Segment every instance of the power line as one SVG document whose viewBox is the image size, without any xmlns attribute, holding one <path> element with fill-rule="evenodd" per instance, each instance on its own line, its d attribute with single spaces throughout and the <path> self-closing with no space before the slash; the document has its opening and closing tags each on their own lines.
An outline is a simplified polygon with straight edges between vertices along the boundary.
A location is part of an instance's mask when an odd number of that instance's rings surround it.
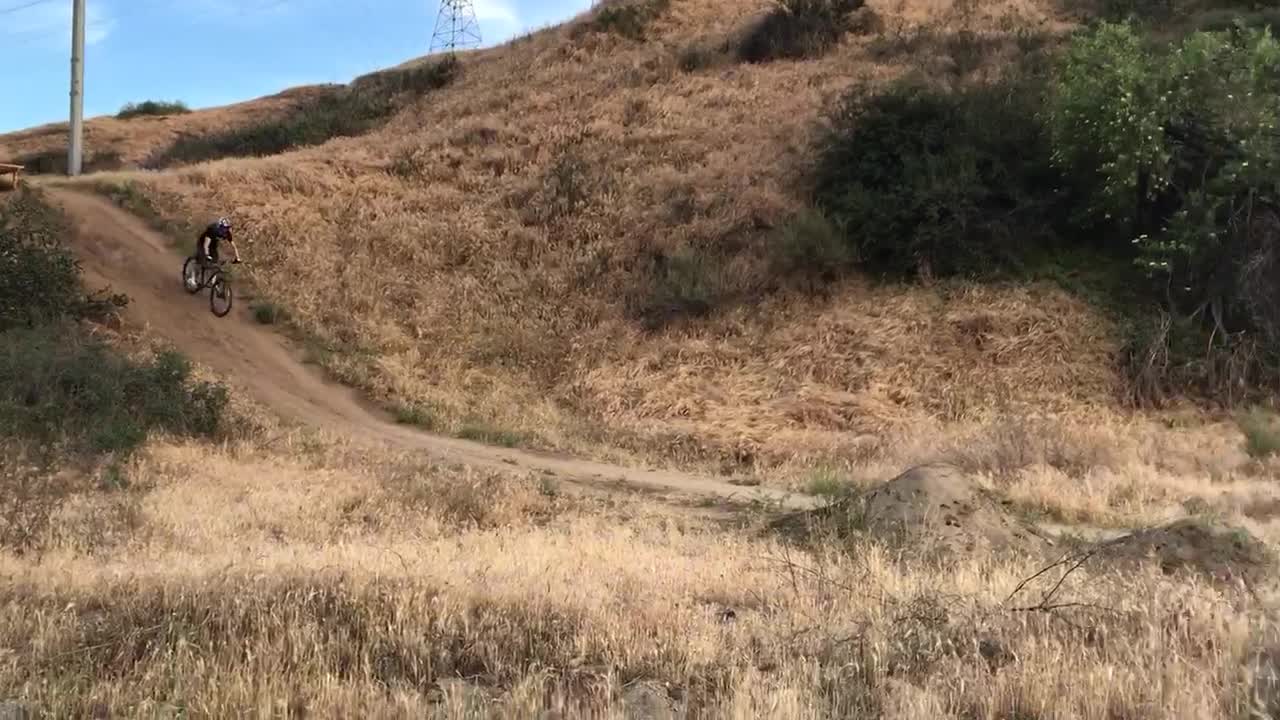
<svg viewBox="0 0 1280 720">
<path fill-rule="evenodd" d="M 13 13 L 40 5 L 49 3 L 56 0 L 33 0 L 33 1 L 23 4 L 2 9 L 0 9 L 0 15 L 4 15 Z"/>
</svg>

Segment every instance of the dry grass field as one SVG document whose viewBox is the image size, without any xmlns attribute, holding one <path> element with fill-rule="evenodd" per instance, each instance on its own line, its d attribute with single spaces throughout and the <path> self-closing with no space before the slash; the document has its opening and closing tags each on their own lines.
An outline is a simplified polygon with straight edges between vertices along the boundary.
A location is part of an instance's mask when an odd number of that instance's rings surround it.
<svg viewBox="0 0 1280 720">
<path fill-rule="evenodd" d="M 1062 567 L 1014 595 L 1019 583 L 1069 549 L 1020 544 L 1001 551 L 934 556 L 927 532 L 902 545 L 867 532 L 796 542 L 749 514 L 730 521 L 672 512 L 640 497 L 573 495 L 548 479 L 480 473 L 287 430 L 268 442 L 234 442 L 220 449 L 155 439 L 107 488 L 101 477 L 85 477 L 22 552 L 0 554 L 5 581 L 0 606 L 0 691 L 54 717 L 227 717 L 653 717 L 1262 718 L 1280 708 L 1274 590 L 1151 563 L 1132 569 L 1106 557 L 1090 560 L 1044 602 Z M 1272 513 L 1243 503 L 1246 479 L 1227 484 L 1234 498 L 1220 501 L 1214 481 L 1147 467 L 1144 474 L 1114 480 L 1091 472 L 1080 483 L 1137 488 L 1123 511 L 1130 522 L 1160 522 L 1164 507 L 1144 497 L 1163 484 L 1252 529 L 1273 546 L 1280 536 Z M 1176 549 L 1191 561 L 1226 562 L 1243 574 L 1250 559 L 1225 541 L 1217 547 L 1187 543 Z M 1070 492 L 1062 499 L 1042 488 L 1035 496 L 1061 514 L 1106 521 Z M 1051 469 L 1038 466 L 1014 474 L 1014 487 L 1035 487 Z M 992 454 L 1008 451 L 993 442 L 981 448 Z"/>
<path fill-rule="evenodd" d="M 1280 526 L 1272 427 L 1247 440 L 1235 418 L 1188 408 L 1157 413 L 1129 409 L 1116 361 L 1120 333 L 1097 307 L 1051 283 L 892 285 L 854 276 L 819 297 L 790 288 L 759 294 L 775 232 L 805 205 L 804 170 L 822 110 L 851 83 L 882 83 L 914 69 L 949 78 L 991 71 L 1028 36 L 1070 26 L 1061 9 L 1026 0 L 955 6 L 947 0 L 871 1 L 880 29 L 850 36 L 824 58 L 745 65 L 716 53 L 767 6 L 762 2 L 674 0 L 641 41 L 582 29 L 585 17 L 464 58 L 462 75 L 371 133 L 264 159 L 235 158 L 158 171 L 130 170 L 182 133 L 223 129 L 281 111 L 287 96 L 165 119 L 94 120 L 89 144 L 118 153 L 124 168 L 69 183 L 110 191 L 163 227 L 184 227 L 229 213 L 240 228 L 250 301 L 277 308 L 316 364 L 427 430 L 637 465 L 674 467 L 827 497 L 825 510 L 786 517 L 767 504 L 745 509 L 588 488 L 545 473 L 449 465 L 418 453 L 286 425 L 247 397 L 245 378 L 222 377 L 236 392 L 237 431 L 215 444 L 154 434 L 134 457 L 71 461 L 55 472 L 36 469 L 21 442 L 0 451 L 0 717 L 892 718 L 1257 720 L 1280 717 L 1280 589 L 1274 581 Z M 703 280 L 720 302 L 709 316 L 655 322 L 650 302 L 664 263 L 691 255 L 709 259 Z M 991 39 L 987 64 L 963 71 L 939 40 L 967 28 Z M 57 149 L 56 127 L 0 137 L 0 157 Z M 958 470 L 894 480 L 908 467 L 942 461 Z M 140 335 L 106 333 L 126 348 L 148 340 Z"/>
</svg>

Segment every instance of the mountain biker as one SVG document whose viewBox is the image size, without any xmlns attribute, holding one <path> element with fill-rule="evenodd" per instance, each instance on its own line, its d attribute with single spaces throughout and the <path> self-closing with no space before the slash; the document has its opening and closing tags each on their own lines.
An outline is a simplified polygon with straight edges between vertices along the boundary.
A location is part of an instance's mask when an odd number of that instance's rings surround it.
<svg viewBox="0 0 1280 720">
<path fill-rule="evenodd" d="M 230 244 L 235 254 L 233 262 L 240 263 L 241 259 L 237 248 L 232 238 L 231 223 L 227 218 L 222 217 L 204 229 L 197 240 L 196 256 L 202 265 L 211 265 L 219 262 L 218 246 L 221 241 L 225 240 Z"/>
</svg>

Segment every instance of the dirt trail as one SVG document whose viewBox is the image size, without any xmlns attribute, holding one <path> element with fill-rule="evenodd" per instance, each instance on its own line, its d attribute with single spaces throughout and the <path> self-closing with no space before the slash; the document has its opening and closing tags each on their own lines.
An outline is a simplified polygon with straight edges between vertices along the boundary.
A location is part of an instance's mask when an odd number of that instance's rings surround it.
<svg viewBox="0 0 1280 720">
<path fill-rule="evenodd" d="M 767 499 L 795 509 L 815 506 L 817 499 L 766 488 L 746 488 L 711 479 L 669 471 L 642 470 L 539 453 L 495 447 L 428 433 L 399 425 L 352 390 L 325 379 L 319 370 L 303 363 L 300 352 L 289 340 L 255 323 L 241 297 L 230 315 L 219 320 L 210 313 L 207 291 L 191 297 L 182 288 L 180 280 L 182 257 L 166 240 L 139 220 L 102 198 L 73 190 L 49 188 L 49 195 L 67 211 L 75 225 L 74 246 L 90 286 L 110 286 L 114 292 L 125 292 L 131 300 L 125 318 L 163 337 L 193 359 L 212 368 L 246 388 L 258 400 L 290 419 L 360 440 L 429 452 L 440 460 L 461 463 L 480 468 L 544 472 L 565 480 L 596 485 L 617 484 L 638 488 L 727 499 Z"/>
</svg>

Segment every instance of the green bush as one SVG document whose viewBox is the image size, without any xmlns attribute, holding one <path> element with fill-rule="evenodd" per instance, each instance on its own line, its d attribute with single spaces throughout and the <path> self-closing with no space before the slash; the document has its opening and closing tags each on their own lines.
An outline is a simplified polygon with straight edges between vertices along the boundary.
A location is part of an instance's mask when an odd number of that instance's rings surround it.
<svg viewBox="0 0 1280 720">
<path fill-rule="evenodd" d="M 919 274 L 989 276 L 1014 268 L 1030 253 L 1052 244 L 1056 237 L 1054 222 L 1062 213 L 1064 198 L 1059 177 L 1050 164 L 1048 147 L 1035 113 L 1040 94 L 1039 81 L 1030 78 L 947 91 L 913 80 L 902 81 L 874 97 L 855 87 L 839 104 L 820 143 L 815 192 L 821 210 L 848 228 L 846 236 L 852 256 L 869 269 L 903 277 Z"/>
<path fill-rule="evenodd" d="M 9 437 L 33 440 L 43 444 L 68 444 L 75 449 L 98 452 L 127 451 L 139 445 L 151 429 L 192 436 L 214 436 L 219 432 L 229 396 L 223 385 L 190 382 L 190 364 L 179 354 L 166 351 L 148 363 L 134 363 L 99 342 L 81 338 L 73 329 L 58 323 L 30 330 L 13 330 L 0 335 L 0 432 Z"/>
<path fill-rule="evenodd" d="M 1280 42 L 1267 30 L 1240 28 L 1231 32 L 1193 33 L 1168 48 L 1153 47 L 1131 24 L 1103 24 L 1075 38 L 1062 59 L 1047 113 L 1057 161 L 1076 177 L 1093 180 L 1089 208 L 1095 217 L 1114 225 L 1138 252 L 1139 266 L 1150 280 L 1149 290 L 1175 317 L 1197 320 L 1209 336 L 1199 349 L 1243 351 L 1257 362 L 1269 363 L 1280 349 L 1280 161 Z"/>
<path fill-rule="evenodd" d="M 79 265 L 73 256 L 62 246 L 61 241 L 70 231 L 68 222 L 61 213 L 42 202 L 37 192 L 25 188 L 7 203 L 0 204 L 0 332 L 20 327 L 32 327 L 66 317 L 94 317 L 126 303 L 122 295 L 104 299 L 88 297 L 82 291 L 79 280 Z"/>
<path fill-rule="evenodd" d="M 850 20 L 853 13 L 863 7 L 865 0 L 780 0 L 775 8 L 749 29 L 739 45 L 738 52 L 740 59 L 747 62 L 758 63 L 782 59 L 802 59 L 820 56 L 835 46 L 850 28 Z"/>
<path fill-rule="evenodd" d="M 646 37 L 649 25 L 663 14 L 670 6 L 670 0 L 639 0 L 630 2 L 617 2 L 608 4 L 600 8 L 589 22 L 582 27 L 587 30 L 603 33 L 612 33 L 636 41 L 642 40 Z"/>
<path fill-rule="evenodd" d="M 30 327 L 74 313 L 82 299 L 79 281 L 79 269 L 75 260 L 60 244 L 62 235 L 69 229 L 64 217 L 44 204 L 31 191 L 23 191 L 7 205 L 0 205 L 0 332 L 16 327 Z"/>
<path fill-rule="evenodd" d="M 127 103 L 116 115 L 117 119 L 128 119 L 140 116 L 159 116 L 190 113 L 190 109 L 183 103 L 179 101 L 155 101 L 149 100 L 138 103 Z"/>
<path fill-rule="evenodd" d="M 190 365 L 177 353 L 162 353 L 149 363 L 134 363 L 96 340 L 88 339 L 73 322 L 125 304 L 121 295 L 104 301 L 86 297 L 80 285 L 80 267 L 60 241 L 70 231 L 64 216 L 43 202 L 37 192 L 25 189 L 9 202 L 0 205 L 0 438 L 33 441 L 47 452 L 65 445 L 89 451 L 118 451 L 133 449 L 152 428 L 189 435 L 212 435 L 219 431 L 227 401 L 226 388 L 211 383 L 190 383 Z"/>
</svg>

